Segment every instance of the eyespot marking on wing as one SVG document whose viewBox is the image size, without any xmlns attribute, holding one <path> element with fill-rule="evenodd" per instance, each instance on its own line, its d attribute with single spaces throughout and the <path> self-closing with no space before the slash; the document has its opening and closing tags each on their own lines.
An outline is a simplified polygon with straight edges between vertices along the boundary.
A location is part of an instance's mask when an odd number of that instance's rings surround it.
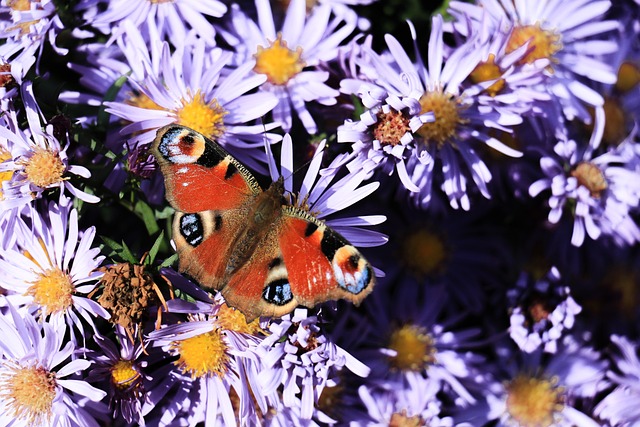
<svg viewBox="0 0 640 427">
<path fill-rule="evenodd" d="M 286 278 L 282 278 L 271 282 L 264 288 L 262 295 L 263 299 L 269 303 L 279 306 L 282 306 L 292 301 L 293 300 L 293 296 L 289 282 Z"/>
<path fill-rule="evenodd" d="M 187 164 L 197 162 L 205 152 L 207 147 L 205 141 L 201 136 L 188 131 L 183 128 L 175 127 L 167 130 L 163 135 L 158 146 L 158 150 L 163 157 L 173 164 Z"/>
<path fill-rule="evenodd" d="M 336 250 L 335 254 L 332 260 L 332 264 L 334 275 L 340 287 L 355 295 L 359 294 L 369 286 L 373 278 L 373 272 L 371 267 L 353 246 L 349 245 L 345 245 Z"/>
<path fill-rule="evenodd" d="M 198 246 L 204 239 L 204 229 L 202 221 L 199 215 L 195 213 L 191 213 L 189 214 L 185 214 L 180 218 L 179 229 L 182 236 L 188 244 L 194 247 Z"/>
</svg>

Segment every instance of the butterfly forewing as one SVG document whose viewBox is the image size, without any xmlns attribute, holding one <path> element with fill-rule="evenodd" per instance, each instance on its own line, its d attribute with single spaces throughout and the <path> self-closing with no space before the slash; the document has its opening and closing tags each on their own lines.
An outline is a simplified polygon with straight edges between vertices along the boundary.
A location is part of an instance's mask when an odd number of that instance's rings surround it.
<svg viewBox="0 0 640 427">
<path fill-rule="evenodd" d="M 164 177 L 167 198 L 173 207 L 179 211 L 192 213 L 210 210 L 220 210 L 233 209 L 249 202 L 253 196 L 261 192 L 259 185 L 249 171 L 220 146 L 191 129 L 177 125 L 169 125 L 159 130 L 151 149 L 159 164 Z"/>
</svg>

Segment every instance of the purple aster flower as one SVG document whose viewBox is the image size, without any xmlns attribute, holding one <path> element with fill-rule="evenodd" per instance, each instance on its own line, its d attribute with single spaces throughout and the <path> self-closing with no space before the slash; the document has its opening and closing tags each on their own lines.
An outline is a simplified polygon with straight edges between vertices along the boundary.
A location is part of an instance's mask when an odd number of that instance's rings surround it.
<svg viewBox="0 0 640 427">
<path fill-rule="evenodd" d="M 570 121 L 576 116 L 587 123 L 591 122 L 591 118 L 583 103 L 595 107 L 602 107 L 604 99 L 585 82 L 615 83 L 615 75 L 605 57 L 618 49 L 618 42 L 607 38 L 607 33 L 621 27 L 617 21 L 604 19 L 605 14 L 612 4 L 608 1 L 588 0 L 542 0 L 532 5 L 525 0 L 480 0 L 475 4 L 452 1 L 449 5 L 449 12 L 462 21 L 471 19 L 478 25 L 487 13 L 493 19 L 493 27 L 497 30 L 504 29 L 511 32 L 507 45 L 507 51 L 512 51 L 529 42 L 530 50 L 520 62 L 529 63 L 545 57 L 551 62 L 546 72 L 550 80 L 544 86 L 562 105 L 564 113 Z M 603 123 L 596 119 L 596 127 L 601 128 Z M 460 25 L 455 28 L 461 31 L 465 25 Z"/>
<path fill-rule="evenodd" d="M 282 402 L 285 407 L 299 410 L 298 417 L 308 420 L 314 416 L 315 405 L 325 387 L 334 385 L 339 372 L 345 368 L 362 378 L 369 374 L 369 368 L 346 351 L 331 341 L 322 331 L 317 316 L 310 316 L 307 309 L 298 308 L 290 315 L 285 315 L 278 321 L 273 321 L 269 326 L 270 334 L 255 347 L 251 349 L 262 362 L 268 374 L 262 376 L 261 386 L 265 394 L 278 392 L 282 393 Z"/>
<path fill-rule="evenodd" d="M 339 156 L 326 168 L 321 169 L 325 146 L 325 141 L 321 142 L 316 149 L 302 182 L 297 192 L 294 191 L 293 179 L 294 175 L 293 154 L 293 144 L 290 135 L 286 134 L 283 140 L 282 145 L 280 169 L 277 165 L 269 146 L 267 146 L 267 156 L 271 178 L 275 181 L 280 177 L 284 177 L 284 185 L 289 202 L 312 213 L 315 217 L 322 220 L 354 245 L 363 247 L 380 246 L 387 242 L 388 238 L 379 232 L 361 228 L 367 226 L 378 225 L 387 219 L 382 215 L 362 215 L 354 217 L 328 218 L 334 214 L 353 205 L 371 195 L 379 186 L 379 182 L 372 182 L 362 185 L 365 179 L 363 173 L 348 174 L 332 184 L 338 173 L 340 166 L 344 163 L 343 158 Z"/>
<path fill-rule="evenodd" d="M 69 200 L 62 198 L 60 204 L 50 203 L 47 214 L 42 216 L 32 209 L 28 219 L 18 218 L 13 225 L 13 232 L 16 236 L 15 244 L 11 247 L 0 251 L 0 266 L 3 288 L 9 291 L 6 300 L 16 306 L 25 307 L 37 317 L 63 319 L 70 329 L 76 328 L 85 340 L 85 324 L 91 326 L 95 332 L 94 318 L 99 317 L 108 318 L 109 314 L 97 303 L 86 296 L 96 287 L 96 282 L 103 273 L 95 271 L 105 257 L 99 255 L 100 249 L 91 247 L 96 231 L 93 227 L 81 232 L 78 227 L 78 212 L 72 208 Z M 72 331 L 70 339 L 76 343 L 76 335 Z"/>
<path fill-rule="evenodd" d="M 532 352 L 543 346 L 545 352 L 555 353 L 557 346 L 557 342 L 561 337 L 565 329 L 571 329 L 575 321 L 575 316 L 581 312 L 581 308 L 570 295 L 570 288 L 562 283 L 559 271 L 554 266 L 543 278 L 536 280 L 526 273 L 521 274 L 514 288 L 510 289 L 507 293 L 510 309 L 510 325 L 509 332 L 511 337 L 522 351 Z"/>
<path fill-rule="evenodd" d="M 252 74 L 253 63 L 250 61 L 230 72 L 224 69 L 232 55 L 217 48 L 210 49 L 200 40 L 190 45 L 181 46 L 172 54 L 167 43 L 163 43 L 159 58 L 150 57 L 154 62 L 145 64 L 145 76 L 141 81 L 132 75 L 129 80 L 138 95 L 127 102 L 107 102 L 107 111 L 130 122 L 120 133 L 128 136 L 128 146 L 149 145 L 155 137 L 157 129 L 168 124 L 175 123 L 189 127 L 218 142 L 250 168 L 259 169 L 264 155 L 262 148 L 265 139 L 273 142 L 280 139 L 276 134 L 264 133 L 274 128 L 275 124 L 253 124 L 256 120 L 267 114 L 278 102 L 272 94 L 264 92 L 247 94 L 265 81 L 266 76 Z M 135 56 L 133 52 L 149 50 L 135 28 L 127 27 L 130 44 L 122 45 L 131 50 L 127 55 Z"/>
<path fill-rule="evenodd" d="M 107 393 L 92 386 L 77 377 L 91 365 L 91 361 L 72 357 L 75 348 L 73 343 L 65 339 L 65 328 L 63 322 L 38 322 L 31 316 L 21 317 L 10 304 L 8 313 L 0 317 L 0 352 L 3 356 L 0 360 L 0 423 L 17 427 L 36 426 L 66 426 L 93 427 L 99 425 L 91 414 L 91 402 L 98 402 L 104 398 Z"/>
<path fill-rule="evenodd" d="M 438 386 L 438 391 L 462 405 L 474 403 L 475 399 L 468 389 L 472 382 L 482 357 L 467 350 L 480 340 L 480 330 L 474 327 L 456 330 L 454 325 L 462 321 L 466 314 L 446 315 L 447 300 L 444 286 L 426 288 L 407 281 L 401 281 L 378 287 L 363 303 L 364 314 L 353 311 L 352 324 L 367 326 L 356 330 L 350 340 L 347 333 L 343 339 L 353 343 L 347 347 L 359 360 L 366 362 L 371 371 L 367 381 L 368 387 L 379 386 L 385 389 L 397 389 L 399 384 L 424 384 L 427 379 Z"/>
<path fill-rule="evenodd" d="M 581 399 L 594 399 L 597 393 L 603 390 L 607 383 L 605 379 L 607 364 L 596 350 L 575 341 L 572 336 L 565 336 L 560 344 L 556 354 L 544 353 L 541 349 L 532 353 L 517 352 L 506 347 L 498 347 L 496 356 L 499 364 L 492 372 L 496 377 L 494 382 L 487 383 L 482 391 L 484 398 L 476 405 L 459 410 L 455 420 L 470 422 L 475 427 L 489 422 L 497 427 L 518 426 L 598 427 L 599 423 L 589 415 L 578 409 Z"/>
<path fill-rule="evenodd" d="M 201 1 L 195 0 L 152 1 L 146 0 L 113 0 L 109 1 L 101 0 L 80 1 L 76 9 L 80 11 L 85 11 L 85 19 L 105 34 L 111 34 L 113 39 L 123 31 L 122 23 L 127 20 L 140 29 L 143 33 L 148 35 L 152 26 L 160 29 L 160 39 L 172 42 L 184 40 L 189 30 L 195 31 L 197 35 L 211 45 L 215 45 L 215 27 L 208 21 L 208 17 L 219 18 L 226 13 L 227 7 L 223 2 L 216 0 Z"/>
<path fill-rule="evenodd" d="M 171 366 L 167 365 L 151 375 L 154 379 L 150 387 L 149 401 L 143 406 L 143 413 L 158 416 L 160 425 L 167 425 L 178 417 L 193 425 L 204 421 L 222 423 L 228 426 L 256 424 L 258 415 L 256 404 L 261 406 L 260 411 L 265 412 L 264 398 L 258 385 L 257 368 L 261 363 L 249 349 L 253 348 L 259 340 L 256 336 L 262 331 L 257 320 L 247 323 L 243 315 L 218 301 L 210 313 L 189 314 L 185 322 L 165 326 L 149 334 L 150 343 L 155 347 L 161 347 L 166 354 L 177 357 Z M 166 395 L 171 391 L 175 394 L 170 400 Z"/>
<path fill-rule="evenodd" d="M 479 142 L 514 158 L 522 155 L 490 135 L 490 129 L 505 130 L 523 120 L 503 103 L 500 109 L 486 103 L 480 105 L 478 94 L 491 85 L 492 81 L 469 85 L 463 84 L 482 60 L 483 49 L 479 49 L 474 38 L 448 51 L 443 42 L 442 17 L 436 16 L 433 21 L 429 45 L 428 69 L 420 56 L 416 45 L 417 35 L 414 27 L 410 24 L 416 58 L 415 62 L 410 59 L 398 41 L 391 35 L 385 36 L 390 55 L 379 55 L 365 44 L 362 48 L 363 54 L 355 59 L 358 69 L 358 78 L 343 80 L 340 89 L 347 94 L 359 94 L 367 108 L 380 107 L 372 112 L 366 112 L 358 130 L 348 123 L 339 136 L 340 142 L 354 142 L 357 158 L 350 165 L 350 170 L 363 169 L 369 171 L 382 162 L 382 157 L 389 157 L 398 172 L 401 181 L 419 205 L 426 206 L 431 201 L 434 183 L 438 180 L 452 207 L 467 210 L 471 207 L 467 184 L 469 176 L 484 198 L 491 198 L 486 184 L 492 179 L 489 170 L 473 148 Z M 366 127 L 367 135 L 360 139 Z M 383 107 L 382 100 L 388 105 Z"/>
<path fill-rule="evenodd" d="M 274 119 L 288 132 L 293 126 L 292 116 L 294 111 L 307 131 L 312 134 L 318 131 L 316 123 L 307 108 L 306 103 L 315 102 L 325 106 L 334 106 L 339 92 L 326 84 L 330 72 L 322 70 L 322 65 L 337 58 L 340 44 L 355 30 L 355 22 L 344 21 L 344 17 L 331 17 L 331 6 L 324 4 L 316 5 L 307 16 L 305 0 L 292 0 L 288 8 L 281 30 L 276 29 L 269 0 L 255 0 L 259 22 L 257 23 L 248 18 L 237 5 L 232 6 L 231 21 L 233 26 L 230 31 L 222 34 L 236 52 L 235 60 L 237 64 L 251 63 L 254 72 L 266 78 L 259 88 L 261 92 L 274 94 L 279 101 L 273 112 Z"/>
<path fill-rule="evenodd" d="M 640 399 L 640 361 L 637 353 L 638 345 L 623 336 L 612 335 L 611 340 L 617 347 L 617 351 L 613 356 L 614 367 L 606 375 L 617 386 L 595 407 L 595 414 L 604 419 L 609 421 L 613 426 L 630 427 L 640 424 L 640 408 L 637 403 Z"/>
<path fill-rule="evenodd" d="M 115 335 L 117 343 L 100 335 L 95 335 L 94 338 L 100 350 L 89 354 L 90 358 L 94 364 L 86 380 L 91 383 L 102 381 L 109 394 L 109 408 L 112 412 L 114 419 L 123 419 L 130 423 L 136 423 L 141 426 L 145 426 L 145 421 L 142 415 L 142 404 L 147 398 L 145 385 L 150 379 L 142 372 L 147 366 L 147 360 L 140 360 L 144 350 L 141 344 L 132 344 L 123 327 L 117 325 L 115 329 Z"/>
<path fill-rule="evenodd" d="M 48 125 L 42 129 L 42 115 L 34 97 L 31 84 L 26 82 L 21 88 L 29 129 L 24 131 L 19 128 L 15 111 L 3 115 L 4 122 L 0 128 L 0 172 L 3 178 L 1 191 L 0 206 L 1 210 L 12 209 L 30 203 L 33 199 L 41 197 L 43 192 L 48 189 L 59 188 L 61 199 L 65 190 L 75 197 L 90 203 L 96 203 L 100 198 L 80 190 L 70 182 L 68 174 L 89 178 L 91 173 L 85 167 L 69 164 L 67 153 L 69 141 L 63 146 L 54 135 L 53 125 Z"/>
<path fill-rule="evenodd" d="M 365 385 L 359 386 L 359 395 L 366 409 L 366 415 L 362 415 L 354 420 L 365 426 L 377 426 L 386 425 L 390 426 L 403 425 L 409 425 L 437 427 L 453 427 L 455 422 L 449 417 L 440 417 L 441 405 L 437 395 L 440 390 L 439 384 L 435 381 L 424 378 L 392 384 L 385 384 L 384 388 L 380 387 L 370 388 Z"/>
<path fill-rule="evenodd" d="M 604 235 L 612 238 L 617 245 L 630 245 L 640 240 L 640 230 L 630 214 L 640 204 L 640 177 L 637 170 L 632 170 L 633 159 L 628 156 L 629 150 L 619 146 L 595 157 L 592 143 L 583 149 L 573 140 L 563 137 L 555 146 L 553 155 L 546 155 L 541 158 L 540 165 L 545 177 L 533 183 L 529 188 L 529 193 L 533 198 L 546 190 L 550 190 L 548 204 L 550 208 L 548 220 L 551 224 L 557 224 L 564 215 L 573 216 L 573 230 L 571 242 L 574 246 L 581 246 L 587 234 L 593 241 Z"/>
<path fill-rule="evenodd" d="M 39 59 L 44 46 L 44 42 L 48 40 L 51 45 L 58 53 L 64 54 L 68 51 L 58 48 L 55 42 L 58 34 L 64 27 L 56 12 L 56 7 L 53 1 L 49 0 L 41 1 L 7 1 L 0 5 L 0 14 L 4 17 L 0 22 L 0 40 L 5 41 L 0 47 L 0 57 L 6 60 L 18 60 L 27 71 Z"/>
</svg>

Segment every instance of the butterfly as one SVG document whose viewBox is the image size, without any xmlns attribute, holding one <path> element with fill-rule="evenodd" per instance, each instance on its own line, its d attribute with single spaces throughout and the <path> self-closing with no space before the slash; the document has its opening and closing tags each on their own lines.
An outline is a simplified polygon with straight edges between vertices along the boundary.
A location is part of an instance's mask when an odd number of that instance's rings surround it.
<svg viewBox="0 0 640 427">
<path fill-rule="evenodd" d="M 283 178 L 274 181 L 264 192 L 250 171 L 219 145 L 196 131 L 180 125 L 169 125 L 159 129 L 151 148 L 163 174 L 167 200 L 176 211 L 173 222 L 173 236 L 179 260 L 179 270 L 195 280 L 203 289 L 220 291 L 228 304 L 244 313 L 248 322 L 260 316 L 283 316 L 299 305 L 310 307 L 324 301 L 342 299 L 358 304 L 372 291 L 375 281 L 373 269 L 357 249 L 338 233 L 304 209 L 286 203 Z"/>
</svg>

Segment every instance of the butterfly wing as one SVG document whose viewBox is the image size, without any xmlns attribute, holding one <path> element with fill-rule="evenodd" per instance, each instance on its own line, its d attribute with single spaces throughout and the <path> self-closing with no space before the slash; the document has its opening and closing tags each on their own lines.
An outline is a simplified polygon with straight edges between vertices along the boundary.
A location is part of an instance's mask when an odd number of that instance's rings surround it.
<svg viewBox="0 0 640 427">
<path fill-rule="evenodd" d="M 169 125 L 159 130 L 151 148 L 164 176 L 167 199 L 177 211 L 173 222 L 173 237 L 179 257 L 179 270 L 191 276 L 204 287 L 211 289 L 220 289 L 225 283 L 226 266 L 236 238 L 242 229 L 244 218 L 256 195 L 262 192 L 257 182 L 247 169 L 220 146 L 192 129 L 177 125 Z"/>
<path fill-rule="evenodd" d="M 299 303 L 308 307 L 312 307 L 321 302 L 329 300 L 345 299 L 358 304 L 371 292 L 375 283 L 375 277 L 371 266 L 357 249 L 338 233 L 304 210 L 290 206 L 283 206 L 283 218 L 281 230 L 279 234 L 279 242 L 287 272 L 292 294 Z"/>
<path fill-rule="evenodd" d="M 346 299 L 357 304 L 372 291 L 375 280 L 372 268 L 356 248 L 340 235 L 315 218 L 304 211 L 290 206 L 283 206 L 281 213 L 269 231 L 263 237 L 248 261 L 235 271 L 221 291 L 228 304 L 242 311 L 249 321 L 259 316 L 281 316 L 290 312 L 298 305 L 313 307 L 317 304 L 329 300 Z"/>
<path fill-rule="evenodd" d="M 219 211 L 237 208 L 251 201 L 251 198 L 262 191 L 258 183 L 248 170 L 220 146 L 192 129 L 178 125 L 170 125 L 160 129 L 151 147 L 151 151 L 157 161 L 164 176 L 167 199 L 176 210 L 189 213 L 213 210 Z"/>
</svg>

